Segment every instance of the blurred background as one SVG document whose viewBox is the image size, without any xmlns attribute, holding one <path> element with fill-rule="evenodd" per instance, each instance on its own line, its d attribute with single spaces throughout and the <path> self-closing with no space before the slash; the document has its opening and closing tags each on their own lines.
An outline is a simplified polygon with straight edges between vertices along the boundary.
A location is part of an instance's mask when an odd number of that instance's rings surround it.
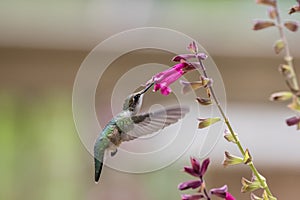
<svg viewBox="0 0 300 200">
<path fill-rule="evenodd" d="M 72 114 L 72 89 L 76 74 L 81 64 L 90 51 L 103 40 L 119 32 L 134 28 L 152 26 L 173 29 L 184 33 L 197 40 L 209 53 L 217 65 L 223 79 L 227 96 L 227 113 L 244 146 L 250 149 L 258 168 L 268 180 L 270 188 L 279 199 L 297 199 L 300 174 L 299 166 L 300 136 L 294 127 L 286 127 L 284 120 L 293 114 L 286 108 L 285 104 L 269 102 L 268 98 L 272 92 L 286 89 L 283 79 L 278 71 L 278 65 L 282 63 L 283 55 L 275 56 L 271 47 L 278 36 L 278 32 L 273 28 L 257 32 L 251 31 L 253 19 L 267 19 L 267 7 L 256 5 L 253 0 L 242 1 L 236 0 L 187 0 L 183 1 L 151 0 L 140 1 L 110 0 L 62 0 L 58 1 L 34 0 L 0 0 L 0 133 L 0 199 L 41 199 L 46 200 L 67 199 L 112 199 L 140 199 L 144 200 L 157 199 L 180 199 L 180 193 L 177 189 L 178 183 L 192 178 L 180 172 L 184 165 L 189 165 L 189 155 L 197 155 L 198 151 L 194 148 L 185 153 L 183 157 L 167 168 L 152 173 L 142 174 L 127 174 L 105 167 L 102 176 L 103 180 L 98 185 L 94 184 L 93 159 L 81 142 L 76 131 Z M 225 168 L 221 166 L 224 149 L 233 153 L 237 152 L 234 146 L 228 144 L 221 139 L 209 156 L 213 161 L 206 179 L 208 187 L 219 187 L 227 183 L 231 192 L 239 199 L 250 199 L 248 194 L 240 194 L 240 180 L 242 176 L 250 178 L 252 173 L 244 166 Z M 129 69 L 140 63 L 153 56 L 158 62 L 171 65 L 171 55 L 147 51 L 138 56 L 130 56 L 122 64 Z M 103 88 L 97 95 L 97 101 L 109 102 L 111 93 L 112 77 L 123 75 L 119 63 L 115 63 L 116 66 L 107 71 L 107 79 L 98 85 Z M 300 65 L 299 33 L 287 33 L 292 53 L 294 55 L 297 73 Z M 97 103 L 97 109 L 100 123 L 105 124 L 112 115 L 105 104 Z M 285 19 L 300 19 L 299 13 L 288 17 L 287 12 L 296 1 L 282 1 L 278 2 Z"/>
</svg>

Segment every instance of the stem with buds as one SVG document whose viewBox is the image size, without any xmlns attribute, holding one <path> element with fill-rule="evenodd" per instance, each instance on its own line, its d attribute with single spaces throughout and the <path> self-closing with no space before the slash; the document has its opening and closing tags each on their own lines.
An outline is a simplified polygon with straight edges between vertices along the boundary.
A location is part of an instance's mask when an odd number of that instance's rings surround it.
<svg viewBox="0 0 300 200">
<path fill-rule="evenodd" d="M 211 95 L 217 106 L 219 111 L 221 114 L 225 123 L 229 130 L 239 150 L 244 157 L 246 154 L 246 152 L 241 144 L 240 140 L 238 138 L 234 132 L 232 126 L 221 105 L 216 95 L 212 86 L 211 84 L 208 88 L 210 91 Z M 248 164 L 253 173 L 257 178 L 261 185 L 265 190 L 269 196 L 273 197 L 273 196 L 268 186 L 265 181 L 261 178 L 261 176 L 258 171 L 254 165 L 252 161 L 248 163 Z M 203 73 L 204 77 L 208 79 L 209 78 L 207 74 L 206 69 L 201 59 L 198 56 L 198 60 L 200 64 L 200 68 Z"/>
<path fill-rule="evenodd" d="M 296 91 L 299 91 L 299 86 L 293 63 L 293 58 L 291 55 L 288 42 L 284 31 L 283 28 L 283 24 L 281 20 L 280 11 L 279 13 L 278 3 L 276 3 L 276 5 L 274 8 L 277 14 L 276 17 L 277 25 L 280 37 L 284 45 L 285 55 L 284 59 L 290 67 L 291 72 L 290 75 L 290 80 L 291 78 L 293 88 L 292 89 Z"/>
</svg>

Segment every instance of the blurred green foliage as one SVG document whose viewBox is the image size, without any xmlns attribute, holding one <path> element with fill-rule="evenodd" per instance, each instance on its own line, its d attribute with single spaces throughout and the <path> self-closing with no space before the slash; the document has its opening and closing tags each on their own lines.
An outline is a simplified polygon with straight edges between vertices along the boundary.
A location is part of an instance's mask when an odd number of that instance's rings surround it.
<svg viewBox="0 0 300 200">
<path fill-rule="evenodd" d="M 43 200 L 58 199 L 79 199 L 83 189 L 82 184 L 79 180 L 81 176 L 82 166 L 82 159 L 81 152 L 83 152 L 73 124 L 70 98 L 65 95 L 60 95 L 41 97 L 25 97 L 18 94 L 6 93 L 2 92 L 0 95 L 0 185 L 0 199 L 45 199 Z"/>
<path fill-rule="evenodd" d="M 30 200 L 57 200 L 62 199 L 66 200 L 87 199 L 115 199 L 117 196 L 124 195 L 124 199 L 130 199 L 134 196 L 138 199 L 151 199 L 180 198 L 180 193 L 177 189 L 177 184 L 181 181 L 187 178 L 185 174 L 180 172 L 181 166 L 173 167 L 155 172 L 137 175 L 122 173 L 105 167 L 102 181 L 97 185 L 93 183 L 93 163 L 91 157 L 84 148 L 77 135 L 74 124 L 72 114 L 71 99 L 69 93 L 59 93 L 58 91 L 45 95 L 32 96 L 29 94 L 14 93 L 10 91 L 0 93 L 0 191 L 0 199 L 19 200 L 19 199 Z M 116 188 L 121 191 L 116 193 Z"/>
</svg>

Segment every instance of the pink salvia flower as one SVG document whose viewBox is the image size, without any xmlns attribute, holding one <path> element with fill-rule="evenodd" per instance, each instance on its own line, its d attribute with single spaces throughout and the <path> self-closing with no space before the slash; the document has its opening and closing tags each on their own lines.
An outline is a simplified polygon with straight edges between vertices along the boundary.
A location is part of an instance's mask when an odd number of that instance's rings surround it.
<svg viewBox="0 0 300 200">
<path fill-rule="evenodd" d="M 154 91 L 156 91 L 160 90 L 162 94 L 166 96 L 169 95 L 172 90 L 171 89 L 169 86 L 170 85 L 180 78 L 185 72 L 183 69 L 189 65 L 189 64 L 185 62 L 181 62 L 166 70 L 155 75 L 147 84 L 154 81 L 155 83 L 154 87 Z"/>
</svg>

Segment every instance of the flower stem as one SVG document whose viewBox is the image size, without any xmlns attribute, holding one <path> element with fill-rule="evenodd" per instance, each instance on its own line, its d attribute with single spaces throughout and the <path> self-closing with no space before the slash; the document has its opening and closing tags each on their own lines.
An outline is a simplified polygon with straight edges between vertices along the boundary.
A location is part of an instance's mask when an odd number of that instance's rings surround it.
<svg viewBox="0 0 300 200">
<path fill-rule="evenodd" d="M 231 134 L 234 139 L 237 146 L 242 155 L 245 156 L 245 151 L 238 138 L 235 134 L 230 122 L 227 117 L 216 95 L 212 86 L 207 87 L 210 91 L 211 95 L 217 106 L 219 111 L 221 114 L 225 122 L 225 123 L 229 130 Z M 262 179 L 258 171 L 254 165 L 252 161 L 248 164 L 253 173 L 256 177 L 269 196 L 273 197 L 273 196 L 265 181 L 263 180 Z M 197 57 L 200 64 L 200 67 L 203 74 L 205 78 L 209 78 L 207 74 L 206 69 L 202 61 L 199 57 Z"/>
<path fill-rule="evenodd" d="M 285 34 L 283 29 L 283 25 L 281 20 L 280 11 L 279 13 L 278 3 L 276 2 L 275 10 L 277 14 L 276 21 L 277 21 L 277 25 L 280 37 L 284 45 L 285 54 L 285 58 L 284 59 L 290 67 L 291 69 L 291 77 L 292 85 L 294 90 L 299 91 L 299 86 L 297 78 L 294 67 L 293 62 L 293 58 L 291 55 L 288 42 Z"/>
</svg>

